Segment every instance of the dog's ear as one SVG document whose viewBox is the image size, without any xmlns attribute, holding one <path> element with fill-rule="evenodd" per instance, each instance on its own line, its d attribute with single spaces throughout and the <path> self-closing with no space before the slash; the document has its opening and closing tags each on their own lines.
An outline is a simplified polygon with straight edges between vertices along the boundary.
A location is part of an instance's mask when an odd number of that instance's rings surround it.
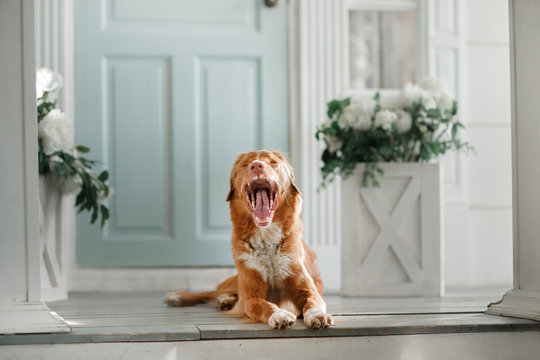
<svg viewBox="0 0 540 360">
<path fill-rule="evenodd" d="M 230 187 L 229 192 L 226 198 L 226 202 L 227 202 L 231 201 L 234 195 L 235 191 L 236 171 L 236 169 L 237 161 L 234 165 L 230 175 L 229 184 Z"/>
<path fill-rule="evenodd" d="M 226 198 L 226 202 L 227 202 L 231 201 L 235 193 L 235 185 L 237 173 L 237 169 L 241 160 L 241 158 L 246 154 L 240 153 L 242 154 L 239 154 L 237 159 L 235 162 L 231 171 L 229 182 L 229 186 L 230 186 L 229 192 Z"/>
<path fill-rule="evenodd" d="M 271 152 L 280 159 L 283 163 L 285 167 L 285 169 L 289 182 L 289 192 L 292 194 L 300 194 L 300 192 L 298 188 L 295 183 L 293 168 L 292 167 L 287 160 L 280 151 L 275 150 Z"/>
</svg>

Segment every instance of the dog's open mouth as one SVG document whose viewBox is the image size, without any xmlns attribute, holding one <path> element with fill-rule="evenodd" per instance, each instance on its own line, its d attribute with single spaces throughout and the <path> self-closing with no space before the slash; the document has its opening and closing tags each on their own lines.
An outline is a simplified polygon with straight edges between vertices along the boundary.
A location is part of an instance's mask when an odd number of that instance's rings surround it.
<svg viewBox="0 0 540 360">
<path fill-rule="evenodd" d="M 272 220 L 273 215 L 278 204 L 278 200 L 279 189 L 276 183 L 266 179 L 257 179 L 244 186 L 244 191 L 248 207 L 253 217 L 255 224 L 260 227 L 268 226 Z"/>
</svg>

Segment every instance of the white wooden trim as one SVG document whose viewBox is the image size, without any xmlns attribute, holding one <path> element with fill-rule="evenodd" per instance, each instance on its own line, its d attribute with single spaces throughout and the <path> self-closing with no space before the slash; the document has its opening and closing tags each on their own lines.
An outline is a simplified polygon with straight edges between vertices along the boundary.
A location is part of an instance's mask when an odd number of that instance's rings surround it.
<svg viewBox="0 0 540 360">
<path fill-rule="evenodd" d="M 485 313 L 492 315 L 500 315 L 521 318 L 525 318 L 540 321 L 540 290 L 536 291 L 515 289 L 507 292 L 500 301 L 489 305 Z"/>
<path fill-rule="evenodd" d="M 540 331 L 528 331 L 526 332 L 504 332 L 413 335 L 345 337 L 331 338 L 245 339 L 202 341 L 150 342 L 141 343 L 127 342 L 84 344 L 20 345 L 2 345 L 2 354 L 7 358 L 58 360 L 87 359 L 97 360 L 102 359 L 144 359 L 148 360 L 175 359 L 204 359 L 213 358 L 238 360 L 263 358 L 268 359 L 359 359 L 382 360 L 401 358 L 408 359 L 434 359 L 443 360 L 466 359 L 486 360 L 501 359 L 536 359 L 540 350 Z"/>
<path fill-rule="evenodd" d="M 41 269 L 42 297 L 47 301 L 67 299 L 67 279 L 69 248 L 75 245 L 75 219 L 74 196 L 63 195 L 60 189 L 55 187 L 53 183 L 49 180 L 42 179 L 40 189 L 41 201 L 52 200 L 59 205 L 52 207 L 40 213 Z M 48 67 L 62 74 L 64 78 L 64 86 L 60 93 L 59 100 L 59 106 L 65 113 L 68 118 L 74 119 L 75 111 L 74 35 L 74 0 L 35 1 L 36 68 Z"/>
<path fill-rule="evenodd" d="M 43 301 L 35 301 L 33 302 L 0 303 L 0 334 L 18 334 L 41 333 L 66 333 L 71 330 L 64 320 L 57 314 L 51 311 Z"/>
<path fill-rule="evenodd" d="M 514 280 L 513 289 L 505 294 L 500 302 L 490 304 L 486 313 L 540 320 L 540 263 L 537 256 L 540 250 L 540 204 L 538 189 L 538 179 L 540 175 L 540 165 L 538 158 L 540 147 L 537 136 L 540 130 L 537 118 L 540 107 L 537 98 L 540 89 L 538 64 L 540 60 L 540 47 L 531 45 L 540 35 L 540 26 L 536 19 L 540 9 L 540 3 L 521 0 L 509 0 L 510 37 L 512 140 L 513 211 Z"/>
<path fill-rule="evenodd" d="M 46 305 L 40 300 L 39 243 L 37 135 L 35 81 L 34 16 L 34 2 L 26 0 L 7 0 L 0 3 L 0 46 L 10 51 L 4 52 L 0 58 L 0 76 L 3 80 L 0 84 L 0 152 L 5 156 L 0 156 L 0 165 L 2 169 L 10 169 L 2 174 L 0 186 L 0 225 L 3 235 L 0 245 L 0 333 L 25 333 L 69 331 L 67 324 L 60 318 L 53 315 Z"/>
<path fill-rule="evenodd" d="M 127 268 L 121 269 L 117 268 L 103 269 L 82 269 L 73 264 L 69 272 L 69 291 L 93 292 L 94 291 L 116 292 L 137 291 L 205 291 L 215 289 L 217 284 L 236 273 L 236 269 L 232 267 L 188 268 L 153 268 L 149 269 L 135 268 Z"/>
<path fill-rule="evenodd" d="M 407 11 L 416 10 L 418 7 L 418 0 L 346 0 L 345 6 L 349 10 L 376 11 Z"/>
<path fill-rule="evenodd" d="M 318 191 L 321 181 L 320 173 L 322 146 L 314 137 L 316 129 L 325 119 L 326 102 L 344 92 L 348 85 L 348 72 L 346 68 L 348 53 L 348 38 L 345 33 L 348 29 L 348 19 L 343 0 L 291 0 L 289 7 L 288 33 L 289 45 L 289 108 L 292 160 L 295 170 L 298 184 L 304 199 L 304 239 L 317 252 L 326 289 L 333 291 L 338 290 L 340 285 L 340 271 L 336 264 L 340 264 L 340 210 L 339 201 L 340 185 L 338 180 L 324 191 Z"/>
</svg>

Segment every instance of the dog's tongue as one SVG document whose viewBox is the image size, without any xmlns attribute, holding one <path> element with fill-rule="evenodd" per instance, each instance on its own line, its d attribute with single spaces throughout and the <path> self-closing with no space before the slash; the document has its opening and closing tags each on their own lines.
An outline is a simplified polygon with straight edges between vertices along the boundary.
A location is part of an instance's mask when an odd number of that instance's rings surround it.
<svg viewBox="0 0 540 360">
<path fill-rule="evenodd" d="M 267 218 L 270 214 L 271 213 L 269 205 L 269 201 L 268 196 L 266 191 L 262 190 L 256 192 L 256 206 L 254 212 L 254 213 L 258 218 L 263 219 Z"/>
</svg>

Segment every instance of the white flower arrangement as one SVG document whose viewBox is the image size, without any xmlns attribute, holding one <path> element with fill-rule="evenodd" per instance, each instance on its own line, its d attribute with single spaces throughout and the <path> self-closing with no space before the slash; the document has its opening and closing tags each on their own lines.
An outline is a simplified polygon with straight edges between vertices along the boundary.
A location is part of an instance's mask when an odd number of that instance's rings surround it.
<svg viewBox="0 0 540 360">
<path fill-rule="evenodd" d="M 80 156 L 78 152 L 85 153 L 90 152 L 86 146 L 75 146 L 74 139 L 74 127 L 73 120 L 67 117 L 57 106 L 56 98 L 63 85 L 63 79 L 61 75 L 47 68 L 37 69 L 36 80 L 38 135 L 39 174 L 49 176 L 54 176 L 63 192 L 67 194 L 78 192 L 75 204 L 79 211 L 91 211 L 91 223 L 94 223 L 100 215 L 102 227 L 110 216 L 108 208 L 103 202 L 114 194 L 114 189 L 106 184 L 109 176 L 108 171 L 103 171 L 96 177 L 92 172 L 92 168 L 97 162 Z"/>
<path fill-rule="evenodd" d="M 338 173 L 346 177 L 353 171 L 357 163 L 366 163 L 362 184 L 378 186 L 377 173 L 382 174 L 382 170 L 377 166 L 377 162 L 411 162 L 428 161 L 441 155 L 450 150 L 459 150 L 468 151 L 473 148 L 467 143 L 461 141 L 457 135 L 458 129 L 465 127 L 456 119 L 457 104 L 443 80 L 429 77 L 420 81 L 417 85 L 409 83 L 397 94 L 381 96 L 378 92 L 374 96 L 354 95 L 330 101 L 327 109 L 328 120 L 317 130 L 316 137 L 325 141 L 326 147 L 321 158 L 324 164 L 322 168 L 323 184 L 331 181 Z"/>
</svg>

